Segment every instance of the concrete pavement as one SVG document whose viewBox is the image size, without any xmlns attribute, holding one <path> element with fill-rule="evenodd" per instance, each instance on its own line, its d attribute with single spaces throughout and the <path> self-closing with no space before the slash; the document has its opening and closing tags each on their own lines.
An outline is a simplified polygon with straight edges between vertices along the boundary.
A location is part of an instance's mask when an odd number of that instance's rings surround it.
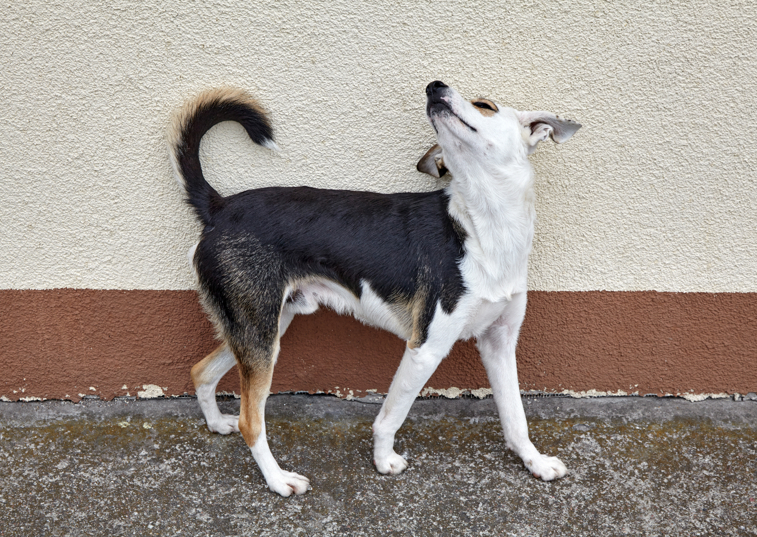
<svg viewBox="0 0 757 537">
<path fill-rule="evenodd" d="M 372 466 L 370 426 L 381 400 L 347 401 L 325 396 L 281 395 L 270 397 L 267 409 L 270 444 L 282 467 L 309 476 L 314 489 L 303 496 L 285 499 L 269 492 L 240 435 L 221 436 L 208 432 L 194 399 L 16 403 L 0 403 L 0 536 L 65 535 L 708 535 L 757 535 L 757 401 L 710 400 L 694 403 L 679 399 L 524 397 L 533 441 L 543 452 L 561 457 L 571 472 L 564 479 L 547 484 L 533 478 L 504 444 L 492 399 L 418 399 L 398 436 L 397 451 L 405 455 L 411 466 L 397 478 L 379 475 Z M 238 408 L 238 400 L 223 400 L 225 412 Z"/>
</svg>

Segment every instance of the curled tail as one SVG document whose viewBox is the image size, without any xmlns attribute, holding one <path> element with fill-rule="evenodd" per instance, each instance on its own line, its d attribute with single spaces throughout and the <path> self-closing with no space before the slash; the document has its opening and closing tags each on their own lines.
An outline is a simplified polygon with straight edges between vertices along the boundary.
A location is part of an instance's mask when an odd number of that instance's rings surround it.
<svg viewBox="0 0 757 537">
<path fill-rule="evenodd" d="M 276 148 L 272 135 L 272 130 L 265 113 L 257 102 L 244 91 L 233 88 L 220 88 L 204 92 L 184 106 L 174 118 L 169 134 L 169 152 L 176 177 L 186 192 L 188 203 L 193 206 L 197 215 L 202 222 L 207 225 L 212 223 L 213 215 L 223 204 L 223 197 L 204 179 L 199 157 L 200 142 L 204 134 L 216 124 L 225 121 L 236 121 L 244 127 L 252 141 L 265 147 Z"/>
</svg>

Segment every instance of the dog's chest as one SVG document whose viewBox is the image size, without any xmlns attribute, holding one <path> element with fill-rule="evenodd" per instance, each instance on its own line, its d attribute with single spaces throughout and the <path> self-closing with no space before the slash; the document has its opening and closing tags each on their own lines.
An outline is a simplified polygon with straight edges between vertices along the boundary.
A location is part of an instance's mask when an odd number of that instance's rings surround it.
<svg viewBox="0 0 757 537">
<path fill-rule="evenodd" d="M 471 304 L 468 316 L 463 330 L 460 339 L 467 339 L 480 336 L 484 332 L 498 319 L 502 316 L 510 300 L 503 300 L 496 302 L 492 302 L 485 300 L 477 300 L 475 303 Z"/>
</svg>

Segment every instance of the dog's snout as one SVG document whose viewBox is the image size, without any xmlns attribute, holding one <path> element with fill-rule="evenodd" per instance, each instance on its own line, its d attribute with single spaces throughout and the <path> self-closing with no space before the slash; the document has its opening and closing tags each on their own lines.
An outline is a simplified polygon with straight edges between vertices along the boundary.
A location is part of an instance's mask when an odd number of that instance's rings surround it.
<svg viewBox="0 0 757 537">
<path fill-rule="evenodd" d="M 426 92 L 427 96 L 431 96 L 434 92 L 440 89 L 447 88 L 448 86 L 442 82 L 437 80 L 432 82 L 428 84 L 426 88 Z"/>
</svg>

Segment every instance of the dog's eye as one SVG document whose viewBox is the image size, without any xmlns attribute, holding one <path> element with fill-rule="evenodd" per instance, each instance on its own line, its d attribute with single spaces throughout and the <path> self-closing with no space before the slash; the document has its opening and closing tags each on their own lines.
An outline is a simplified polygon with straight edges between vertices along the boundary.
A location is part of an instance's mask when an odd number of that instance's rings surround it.
<svg viewBox="0 0 757 537">
<path fill-rule="evenodd" d="M 477 107 L 483 109 L 489 110 L 494 112 L 498 111 L 489 103 L 484 101 L 476 101 L 472 103 L 472 104 Z"/>
</svg>

